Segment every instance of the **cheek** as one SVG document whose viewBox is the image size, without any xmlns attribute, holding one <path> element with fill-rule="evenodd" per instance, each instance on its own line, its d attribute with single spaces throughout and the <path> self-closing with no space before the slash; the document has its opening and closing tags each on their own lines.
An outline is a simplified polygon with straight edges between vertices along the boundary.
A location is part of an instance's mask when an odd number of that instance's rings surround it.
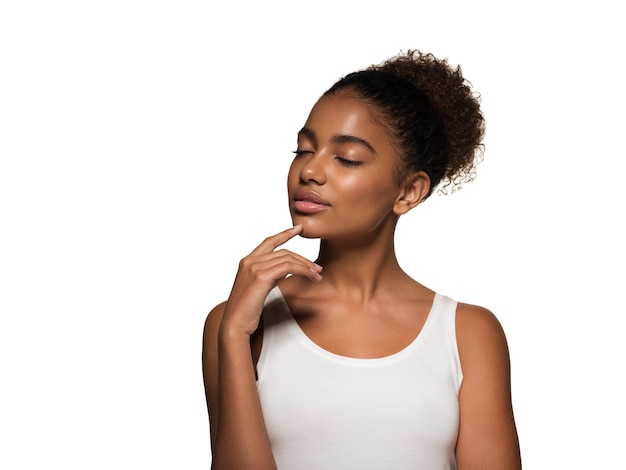
<svg viewBox="0 0 626 470">
<path fill-rule="evenodd" d="M 366 204 L 370 207 L 381 207 L 389 205 L 391 201 L 395 200 L 397 189 L 391 182 L 391 180 L 387 181 L 387 178 L 381 178 L 380 175 L 373 174 L 366 178 L 351 177 L 345 179 L 342 185 L 344 194 L 352 200 L 359 201 L 364 205 Z"/>
</svg>

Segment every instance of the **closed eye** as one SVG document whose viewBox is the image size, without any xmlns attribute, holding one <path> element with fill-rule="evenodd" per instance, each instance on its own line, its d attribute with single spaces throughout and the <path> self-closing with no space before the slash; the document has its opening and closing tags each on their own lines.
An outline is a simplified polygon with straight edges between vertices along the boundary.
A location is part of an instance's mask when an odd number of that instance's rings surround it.
<svg viewBox="0 0 626 470">
<path fill-rule="evenodd" d="M 360 161 L 346 159 L 338 156 L 336 158 L 342 165 L 350 167 L 356 167 L 360 166 L 364 163 Z"/>
<path fill-rule="evenodd" d="M 295 156 L 295 157 L 299 157 L 305 154 L 312 154 L 313 152 L 313 151 L 297 149 L 297 150 L 291 152 L 296 155 Z"/>
</svg>

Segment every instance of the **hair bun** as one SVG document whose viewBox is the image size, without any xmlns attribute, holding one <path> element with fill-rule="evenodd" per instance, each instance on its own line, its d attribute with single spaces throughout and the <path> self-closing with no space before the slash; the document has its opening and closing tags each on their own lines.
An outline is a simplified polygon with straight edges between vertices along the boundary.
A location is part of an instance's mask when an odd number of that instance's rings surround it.
<svg viewBox="0 0 626 470">
<path fill-rule="evenodd" d="M 426 54 L 416 50 L 409 50 L 378 65 L 371 66 L 368 70 L 376 70 L 390 73 L 411 83 L 424 93 L 439 116 L 448 140 L 450 153 L 445 172 L 445 177 L 439 191 L 444 194 L 460 189 L 462 183 L 473 181 L 476 174 L 475 167 L 483 158 L 484 146 L 482 142 L 485 131 L 485 121 L 480 109 L 480 95 L 472 90 L 471 85 L 462 75 L 460 66 L 454 68 L 449 65 L 447 59 L 438 59 L 430 53 Z"/>
</svg>

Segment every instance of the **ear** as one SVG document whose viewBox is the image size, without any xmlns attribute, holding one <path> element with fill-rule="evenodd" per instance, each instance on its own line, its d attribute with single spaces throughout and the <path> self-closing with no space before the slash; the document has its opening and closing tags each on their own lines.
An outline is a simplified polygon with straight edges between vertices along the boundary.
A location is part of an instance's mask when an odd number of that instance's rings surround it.
<svg viewBox="0 0 626 470">
<path fill-rule="evenodd" d="M 408 212 L 419 204 L 426 196 L 430 189 L 430 178 L 425 172 L 420 171 L 408 175 L 401 184 L 401 190 L 395 202 L 393 210 L 395 214 L 402 215 Z"/>
</svg>

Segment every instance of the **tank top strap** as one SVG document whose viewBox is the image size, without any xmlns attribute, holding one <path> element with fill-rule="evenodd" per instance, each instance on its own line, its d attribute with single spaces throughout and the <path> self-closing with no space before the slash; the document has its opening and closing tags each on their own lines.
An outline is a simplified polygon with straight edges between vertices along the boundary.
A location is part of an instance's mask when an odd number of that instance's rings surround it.
<svg viewBox="0 0 626 470">
<path fill-rule="evenodd" d="M 290 319 L 287 314 L 287 306 L 281 292 L 278 287 L 274 287 L 269 293 L 265 301 L 262 316 L 263 337 L 260 355 L 257 364 L 257 371 L 258 377 L 263 377 L 263 371 L 270 360 L 271 352 L 284 343 L 285 334 L 289 331 L 288 323 Z M 287 333 L 287 337 L 291 336 Z"/>
<path fill-rule="evenodd" d="M 431 313 L 432 317 L 432 330 L 430 333 L 430 340 L 440 345 L 444 348 L 449 360 L 449 364 L 453 366 L 453 373 L 456 380 L 457 391 L 459 390 L 463 379 L 463 376 L 458 349 L 456 333 L 456 314 L 458 303 L 456 300 L 441 294 L 437 294 L 435 300 L 437 304 Z"/>
</svg>

